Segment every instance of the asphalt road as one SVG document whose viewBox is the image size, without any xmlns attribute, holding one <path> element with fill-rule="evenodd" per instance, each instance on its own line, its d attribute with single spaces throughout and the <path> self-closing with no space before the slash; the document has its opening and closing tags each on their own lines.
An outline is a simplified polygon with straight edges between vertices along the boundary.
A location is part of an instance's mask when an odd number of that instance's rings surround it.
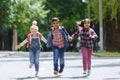
<svg viewBox="0 0 120 80">
<path fill-rule="evenodd" d="M 34 67 L 31 69 L 28 68 L 29 64 L 28 52 L 18 52 L 15 54 L 13 54 L 7 57 L 0 58 L 0 80 L 120 80 L 120 58 L 106 58 L 93 56 L 92 59 L 92 66 L 91 75 L 86 77 L 81 73 L 83 73 L 82 66 L 82 58 L 80 54 L 71 52 L 67 52 L 65 56 L 65 68 L 63 73 L 58 75 L 58 76 L 53 75 L 53 67 L 52 52 L 41 52 L 40 59 L 40 66 L 39 77 L 34 77 Z"/>
</svg>

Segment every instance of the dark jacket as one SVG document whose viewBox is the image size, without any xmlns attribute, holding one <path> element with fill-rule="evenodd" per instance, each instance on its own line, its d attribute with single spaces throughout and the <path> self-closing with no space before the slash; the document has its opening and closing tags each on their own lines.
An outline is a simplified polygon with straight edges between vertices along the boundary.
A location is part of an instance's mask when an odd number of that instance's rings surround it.
<svg viewBox="0 0 120 80">
<path fill-rule="evenodd" d="M 64 47 L 67 48 L 69 45 L 68 38 L 70 37 L 68 33 L 64 27 L 59 26 L 59 30 L 63 36 L 64 38 L 64 45 L 65 43 Z M 53 39 L 52 32 L 53 29 L 51 28 L 49 31 L 47 41 L 47 47 L 52 47 L 53 46 L 52 39 Z"/>
</svg>

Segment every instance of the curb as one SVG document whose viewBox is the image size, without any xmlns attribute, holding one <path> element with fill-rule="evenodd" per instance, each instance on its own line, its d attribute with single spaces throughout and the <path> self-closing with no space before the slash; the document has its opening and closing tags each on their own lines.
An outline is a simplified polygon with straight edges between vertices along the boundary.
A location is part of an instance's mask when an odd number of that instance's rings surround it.
<svg viewBox="0 0 120 80">
<path fill-rule="evenodd" d="M 7 57 L 17 53 L 18 52 L 12 51 L 0 51 L 0 58 Z"/>
</svg>

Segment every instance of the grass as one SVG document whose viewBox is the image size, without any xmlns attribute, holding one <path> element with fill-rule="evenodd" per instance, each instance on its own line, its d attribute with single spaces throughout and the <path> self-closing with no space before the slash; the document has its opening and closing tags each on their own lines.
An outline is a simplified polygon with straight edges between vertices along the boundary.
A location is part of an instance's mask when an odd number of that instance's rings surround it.
<svg viewBox="0 0 120 80">
<path fill-rule="evenodd" d="M 98 52 L 93 54 L 103 57 L 120 57 L 120 52 L 114 52 L 102 51 L 98 51 Z"/>
</svg>

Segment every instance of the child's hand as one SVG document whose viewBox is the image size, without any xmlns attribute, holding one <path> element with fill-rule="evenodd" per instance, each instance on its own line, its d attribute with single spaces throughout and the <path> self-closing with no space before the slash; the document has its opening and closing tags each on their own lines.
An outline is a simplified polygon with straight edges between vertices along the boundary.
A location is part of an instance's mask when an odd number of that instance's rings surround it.
<svg viewBox="0 0 120 80">
<path fill-rule="evenodd" d="M 93 39 L 94 38 L 96 37 L 91 35 L 89 37 Z"/>
<path fill-rule="evenodd" d="M 69 37 L 69 42 L 73 41 L 73 38 L 71 37 Z"/>
<path fill-rule="evenodd" d="M 16 49 L 20 49 L 21 47 L 22 46 L 18 45 L 17 44 Z"/>
<path fill-rule="evenodd" d="M 40 49 L 43 50 L 43 48 L 40 44 Z"/>
</svg>

